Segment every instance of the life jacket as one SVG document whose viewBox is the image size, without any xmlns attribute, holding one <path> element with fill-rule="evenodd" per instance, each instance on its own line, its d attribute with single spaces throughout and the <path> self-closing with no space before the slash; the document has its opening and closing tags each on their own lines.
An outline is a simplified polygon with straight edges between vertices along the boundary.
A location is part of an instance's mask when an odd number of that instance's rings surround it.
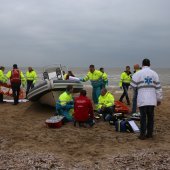
<svg viewBox="0 0 170 170">
<path fill-rule="evenodd" d="M 13 69 L 11 72 L 11 78 L 10 79 L 11 83 L 21 83 L 21 81 L 20 70 L 18 69 Z"/>
</svg>

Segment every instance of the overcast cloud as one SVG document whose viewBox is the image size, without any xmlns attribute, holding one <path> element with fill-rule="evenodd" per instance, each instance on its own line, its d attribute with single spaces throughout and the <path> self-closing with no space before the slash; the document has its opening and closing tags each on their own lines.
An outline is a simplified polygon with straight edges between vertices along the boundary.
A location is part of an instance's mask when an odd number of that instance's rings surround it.
<svg viewBox="0 0 170 170">
<path fill-rule="evenodd" d="M 11 65 L 14 63 L 21 65 L 43 66 L 48 64 L 61 63 L 70 66 L 82 66 L 87 67 L 92 63 L 99 66 L 110 67 L 122 67 L 136 63 L 140 63 L 144 57 L 150 58 L 153 65 L 157 67 L 169 67 L 170 63 L 170 4 L 170 0 L 0 0 L 0 65 Z"/>
</svg>

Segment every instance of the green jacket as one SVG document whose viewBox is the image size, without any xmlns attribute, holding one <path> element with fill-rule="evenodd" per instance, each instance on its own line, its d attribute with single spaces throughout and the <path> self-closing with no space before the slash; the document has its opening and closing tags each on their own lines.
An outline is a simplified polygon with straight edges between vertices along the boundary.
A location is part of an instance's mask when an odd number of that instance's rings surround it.
<svg viewBox="0 0 170 170">
<path fill-rule="evenodd" d="M 59 97 L 60 104 L 63 106 L 64 106 L 69 102 L 73 101 L 73 99 L 72 95 L 67 93 L 68 92 L 63 92 Z"/>
<path fill-rule="evenodd" d="M 96 70 L 92 73 L 89 71 L 86 76 L 85 75 L 84 81 L 89 81 L 87 80 L 94 81 L 99 81 L 97 80 L 102 79 L 102 73 L 98 70 Z"/>
<path fill-rule="evenodd" d="M 121 75 L 120 79 L 119 86 L 122 87 L 122 83 L 129 83 L 130 84 L 132 79 L 132 75 L 130 73 L 129 75 L 125 72 L 124 71 Z"/>
<path fill-rule="evenodd" d="M 101 109 L 103 105 L 105 107 L 110 107 L 114 105 L 114 96 L 109 92 L 108 92 L 103 96 L 101 95 L 99 96 L 98 109 Z"/>
<path fill-rule="evenodd" d="M 26 80 L 30 80 L 34 82 L 32 83 L 35 84 L 37 80 L 37 74 L 34 70 L 30 72 L 28 70 L 26 73 Z"/>
<path fill-rule="evenodd" d="M 5 83 L 6 83 L 8 79 L 7 78 L 2 70 L 0 70 L 0 82 Z"/>
</svg>

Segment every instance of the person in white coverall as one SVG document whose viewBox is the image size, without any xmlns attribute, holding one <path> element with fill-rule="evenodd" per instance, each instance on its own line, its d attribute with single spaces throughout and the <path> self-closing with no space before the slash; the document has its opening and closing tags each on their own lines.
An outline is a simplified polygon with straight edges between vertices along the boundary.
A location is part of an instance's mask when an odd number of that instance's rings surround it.
<svg viewBox="0 0 170 170">
<path fill-rule="evenodd" d="M 150 69 L 150 60 L 148 59 L 144 59 L 142 65 L 143 66 L 141 71 L 137 72 L 133 75 L 131 85 L 132 87 L 137 89 L 138 90 L 137 103 L 138 106 L 140 111 L 141 116 L 140 123 L 140 134 L 139 139 L 143 140 L 147 138 L 151 138 L 153 137 L 154 121 L 154 110 L 155 106 L 157 106 L 161 104 L 161 101 L 163 97 L 162 94 L 162 90 L 158 75 L 156 72 Z"/>
</svg>

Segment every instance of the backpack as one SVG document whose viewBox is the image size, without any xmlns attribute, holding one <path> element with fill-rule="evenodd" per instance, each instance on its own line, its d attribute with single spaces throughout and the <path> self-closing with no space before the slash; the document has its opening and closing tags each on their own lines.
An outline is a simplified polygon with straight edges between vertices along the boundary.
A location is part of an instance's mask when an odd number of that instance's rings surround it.
<svg viewBox="0 0 170 170">
<path fill-rule="evenodd" d="M 125 119 L 121 120 L 117 120 L 115 124 L 115 127 L 116 131 L 121 132 L 139 132 L 139 129 L 135 122 L 132 120 Z"/>
<path fill-rule="evenodd" d="M 127 131 L 127 127 L 126 124 L 127 126 L 127 121 L 125 120 L 117 120 L 115 123 L 115 128 L 117 132 L 126 132 Z"/>
<path fill-rule="evenodd" d="M 20 70 L 16 69 L 13 69 L 11 72 L 11 78 L 10 79 L 11 83 L 21 83 L 21 81 Z"/>
</svg>

